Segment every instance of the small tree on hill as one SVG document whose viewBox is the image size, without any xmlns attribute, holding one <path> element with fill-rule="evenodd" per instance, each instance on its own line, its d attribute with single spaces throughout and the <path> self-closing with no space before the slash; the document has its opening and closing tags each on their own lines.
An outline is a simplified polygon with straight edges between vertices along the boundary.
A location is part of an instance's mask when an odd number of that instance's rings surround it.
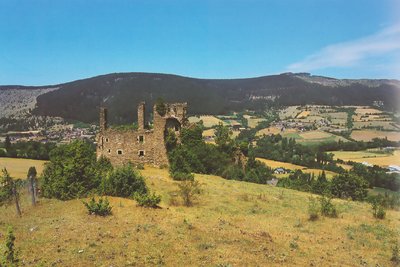
<svg viewBox="0 0 400 267">
<path fill-rule="evenodd" d="M 198 181 L 196 180 L 186 180 L 184 181 L 183 181 L 178 184 L 179 190 L 179 194 L 182 198 L 185 206 L 192 206 L 195 199 L 201 192 L 201 187 Z"/>
<path fill-rule="evenodd" d="M 122 197 L 131 197 L 134 193 L 145 194 L 148 192 L 144 179 L 138 171 L 134 169 L 132 165 L 128 164 L 121 167 L 116 168 L 103 179 L 100 188 L 101 193 L 106 195 Z"/>
<path fill-rule="evenodd" d="M 16 207 L 16 211 L 19 216 L 21 216 L 21 211 L 19 202 L 18 181 L 14 181 L 9 174 L 6 168 L 5 167 L 2 171 L 2 175 L 0 177 L 0 206 L 6 204 L 8 204 L 14 200 Z"/>
</svg>

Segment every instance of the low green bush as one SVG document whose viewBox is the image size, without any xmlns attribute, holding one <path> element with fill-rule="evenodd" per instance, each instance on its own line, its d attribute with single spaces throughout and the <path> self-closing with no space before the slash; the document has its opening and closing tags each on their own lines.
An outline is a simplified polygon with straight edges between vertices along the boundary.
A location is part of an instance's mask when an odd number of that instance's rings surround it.
<svg viewBox="0 0 400 267">
<path fill-rule="evenodd" d="M 114 196 L 121 197 L 132 197 L 134 193 L 139 192 L 137 193 L 146 194 L 147 192 L 147 187 L 144 179 L 140 173 L 130 164 L 128 164 L 121 167 L 117 167 L 104 178 L 102 180 L 100 187 L 100 193 L 104 195 Z"/>
<path fill-rule="evenodd" d="M 89 214 L 92 215 L 107 216 L 112 214 L 111 209 L 112 211 L 112 207 L 109 204 L 109 202 L 107 198 L 104 199 L 102 198 L 99 199 L 98 202 L 93 198 L 88 202 L 83 201 L 84 204 L 87 209 Z"/>
<path fill-rule="evenodd" d="M 190 180 L 190 181 L 194 180 L 194 175 L 192 173 L 182 172 L 176 171 L 178 172 L 175 172 L 171 173 L 171 178 L 172 176 L 173 180 L 179 181 L 183 181 Z"/>
<path fill-rule="evenodd" d="M 153 208 L 157 208 L 161 200 L 161 196 L 154 193 L 150 194 L 151 193 L 143 194 L 139 193 L 135 193 L 133 197 L 137 202 L 139 206 Z"/>
<path fill-rule="evenodd" d="M 372 207 L 373 217 L 379 219 L 384 219 L 386 215 L 386 212 L 383 206 L 379 201 L 376 200 L 371 203 Z"/>
<path fill-rule="evenodd" d="M 318 204 L 315 198 L 313 197 L 309 197 L 309 201 L 308 208 L 309 219 L 310 221 L 314 221 L 318 219 L 319 217 L 319 213 L 318 215 L 319 209 Z"/>
<path fill-rule="evenodd" d="M 336 208 L 332 202 L 330 201 L 333 200 L 329 197 L 323 196 L 319 198 L 320 204 L 320 211 L 323 217 L 324 216 L 334 218 L 338 217 L 338 213 Z"/>
</svg>

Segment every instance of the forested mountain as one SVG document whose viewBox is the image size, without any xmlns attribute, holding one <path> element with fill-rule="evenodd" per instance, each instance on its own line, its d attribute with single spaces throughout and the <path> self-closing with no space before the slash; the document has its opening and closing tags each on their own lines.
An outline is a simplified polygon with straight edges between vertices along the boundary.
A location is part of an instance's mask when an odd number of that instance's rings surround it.
<svg viewBox="0 0 400 267">
<path fill-rule="evenodd" d="M 273 100 L 277 103 L 283 105 L 314 104 L 343 105 L 372 105 L 374 101 L 383 101 L 385 110 L 396 110 L 400 101 L 400 82 L 396 80 L 346 80 L 315 76 L 305 73 L 294 74 L 290 73 L 252 78 L 240 79 L 199 79 L 166 74 L 146 73 L 114 73 L 52 86 L 59 89 L 39 95 L 33 114 L 40 115 L 59 116 L 65 118 L 88 122 L 98 122 L 98 109 L 101 104 L 109 108 L 109 116 L 112 123 L 126 123 L 136 120 L 136 105 L 142 100 L 146 101 L 148 114 L 151 110 L 151 107 L 158 97 L 163 97 L 167 101 L 189 102 L 189 114 L 218 114 L 247 109 L 257 109 L 263 107 L 266 101 Z M 0 86 L 0 90 L 16 88 L 32 90 L 51 87 Z"/>
</svg>

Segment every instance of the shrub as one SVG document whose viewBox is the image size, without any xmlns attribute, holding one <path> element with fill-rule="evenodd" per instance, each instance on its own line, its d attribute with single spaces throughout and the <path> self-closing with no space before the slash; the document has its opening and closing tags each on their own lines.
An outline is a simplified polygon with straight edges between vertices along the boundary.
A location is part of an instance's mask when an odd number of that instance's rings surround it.
<svg viewBox="0 0 400 267">
<path fill-rule="evenodd" d="M 94 149 L 90 144 L 84 141 L 76 141 L 69 144 L 59 146 L 52 150 L 50 154 L 50 161 L 44 165 L 45 167 L 41 177 L 41 182 L 42 186 L 41 191 L 44 197 L 65 200 L 76 198 L 88 195 L 89 192 L 97 189 L 104 174 L 103 171 L 107 171 L 110 169 L 110 165 L 104 158 L 97 163 Z"/>
<path fill-rule="evenodd" d="M 137 202 L 139 206 L 153 208 L 157 208 L 161 200 L 161 196 L 154 193 L 150 194 L 151 193 L 143 194 L 139 193 L 135 193 L 133 197 Z"/>
<path fill-rule="evenodd" d="M 197 195 L 201 194 L 201 187 L 198 181 L 196 180 L 186 180 L 178 184 L 179 189 L 178 194 L 182 197 L 184 205 L 187 206 L 191 206 Z"/>
<path fill-rule="evenodd" d="M 194 180 L 194 175 L 192 173 L 180 172 L 179 171 L 171 173 L 171 178 L 172 176 L 173 180 L 179 181 Z"/>
<path fill-rule="evenodd" d="M 350 198 L 353 200 L 364 200 L 367 195 L 368 182 L 363 178 L 357 175 L 352 174 L 348 173 L 343 173 L 336 176 L 332 179 L 331 186 L 331 191 L 334 196 L 341 198 Z"/>
<path fill-rule="evenodd" d="M 376 200 L 371 203 L 372 207 L 373 217 L 379 219 L 384 219 L 386 215 L 386 212 L 382 204 L 377 200 Z"/>
<path fill-rule="evenodd" d="M 93 197 L 89 202 L 87 202 L 83 201 L 83 202 L 87 209 L 89 214 L 92 215 L 106 216 L 111 215 L 112 211 L 111 213 L 112 208 L 109 204 L 109 202 L 107 198 L 103 199 L 104 198 L 100 198 L 97 203 Z"/>
<path fill-rule="evenodd" d="M 129 164 L 121 167 L 118 167 L 108 174 L 107 177 L 102 180 L 100 190 L 102 194 L 113 196 L 124 197 L 130 197 L 137 192 L 141 194 L 147 194 L 147 188 L 144 179 L 137 170 L 132 167 L 133 166 Z"/>
<path fill-rule="evenodd" d="M 334 205 L 331 201 L 331 198 L 329 197 L 323 196 L 319 198 L 320 204 L 320 211 L 323 216 L 335 218 L 338 217 L 338 213 L 335 206 Z"/>
<path fill-rule="evenodd" d="M 319 209 L 318 204 L 315 198 L 313 197 L 309 197 L 309 202 L 308 209 L 309 219 L 310 221 L 314 221 L 318 219 L 319 215 L 318 216 Z"/>
<path fill-rule="evenodd" d="M 391 261 L 396 264 L 396 265 L 400 263 L 400 261 L 399 248 L 397 244 L 394 246 L 393 246 L 392 250 L 392 254 Z"/>
<path fill-rule="evenodd" d="M 10 226 L 8 229 L 6 237 L 6 241 L 4 254 L 4 258 L 3 262 L 4 266 L 8 266 L 12 267 L 13 266 L 17 266 L 19 261 L 16 254 L 17 254 L 15 250 L 15 243 L 14 245 L 15 239 L 15 235 L 14 235 L 12 227 Z M 1 267 L 1 263 L 0 265 Z"/>
</svg>

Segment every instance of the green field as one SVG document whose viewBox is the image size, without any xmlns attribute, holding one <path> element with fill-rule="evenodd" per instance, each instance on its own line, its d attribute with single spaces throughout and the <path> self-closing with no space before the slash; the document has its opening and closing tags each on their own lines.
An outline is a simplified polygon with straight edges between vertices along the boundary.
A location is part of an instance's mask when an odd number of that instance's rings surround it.
<svg viewBox="0 0 400 267">
<path fill-rule="evenodd" d="M 348 141 L 348 140 L 340 136 L 339 136 L 329 133 L 323 131 L 315 130 L 316 131 L 296 132 L 291 132 L 285 133 L 284 131 L 281 135 L 284 137 L 291 138 L 295 138 L 296 142 L 304 145 L 314 145 L 322 143 L 332 142 L 336 142 L 340 140 L 343 141 Z"/>
<path fill-rule="evenodd" d="M 23 262 L 23 266 L 361 266 L 391 266 L 391 247 L 399 236 L 398 223 L 400 219 L 400 213 L 391 210 L 387 211 L 387 219 L 378 222 L 372 217 L 370 205 L 366 203 L 341 200 L 333 200 L 340 212 L 339 218 L 321 218 L 314 222 L 308 221 L 307 206 L 309 194 L 270 186 L 227 180 L 215 176 L 205 175 L 196 175 L 203 188 L 203 193 L 193 207 L 184 207 L 172 199 L 178 185 L 168 177 L 168 171 L 146 167 L 143 172 L 151 189 L 162 196 L 161 209 L 149 209 L 137 207 L 135 201 L 126 199 L 109 197 L 113 210 L 113 215 L 105 218 L 88 215 L 81 200 L 61 201 L 41 198 L 39 205 L 34 208 L 29 206 L 28 196 L 22 195 L 22 206 L 23 214 L 21 218 L 16 217 L 14 207 L 0 207 L 0 242 L 4 242 L 4 234 L 8 224 L 14 226 L 16 237 L 16 247 Z"/>
</svg>

